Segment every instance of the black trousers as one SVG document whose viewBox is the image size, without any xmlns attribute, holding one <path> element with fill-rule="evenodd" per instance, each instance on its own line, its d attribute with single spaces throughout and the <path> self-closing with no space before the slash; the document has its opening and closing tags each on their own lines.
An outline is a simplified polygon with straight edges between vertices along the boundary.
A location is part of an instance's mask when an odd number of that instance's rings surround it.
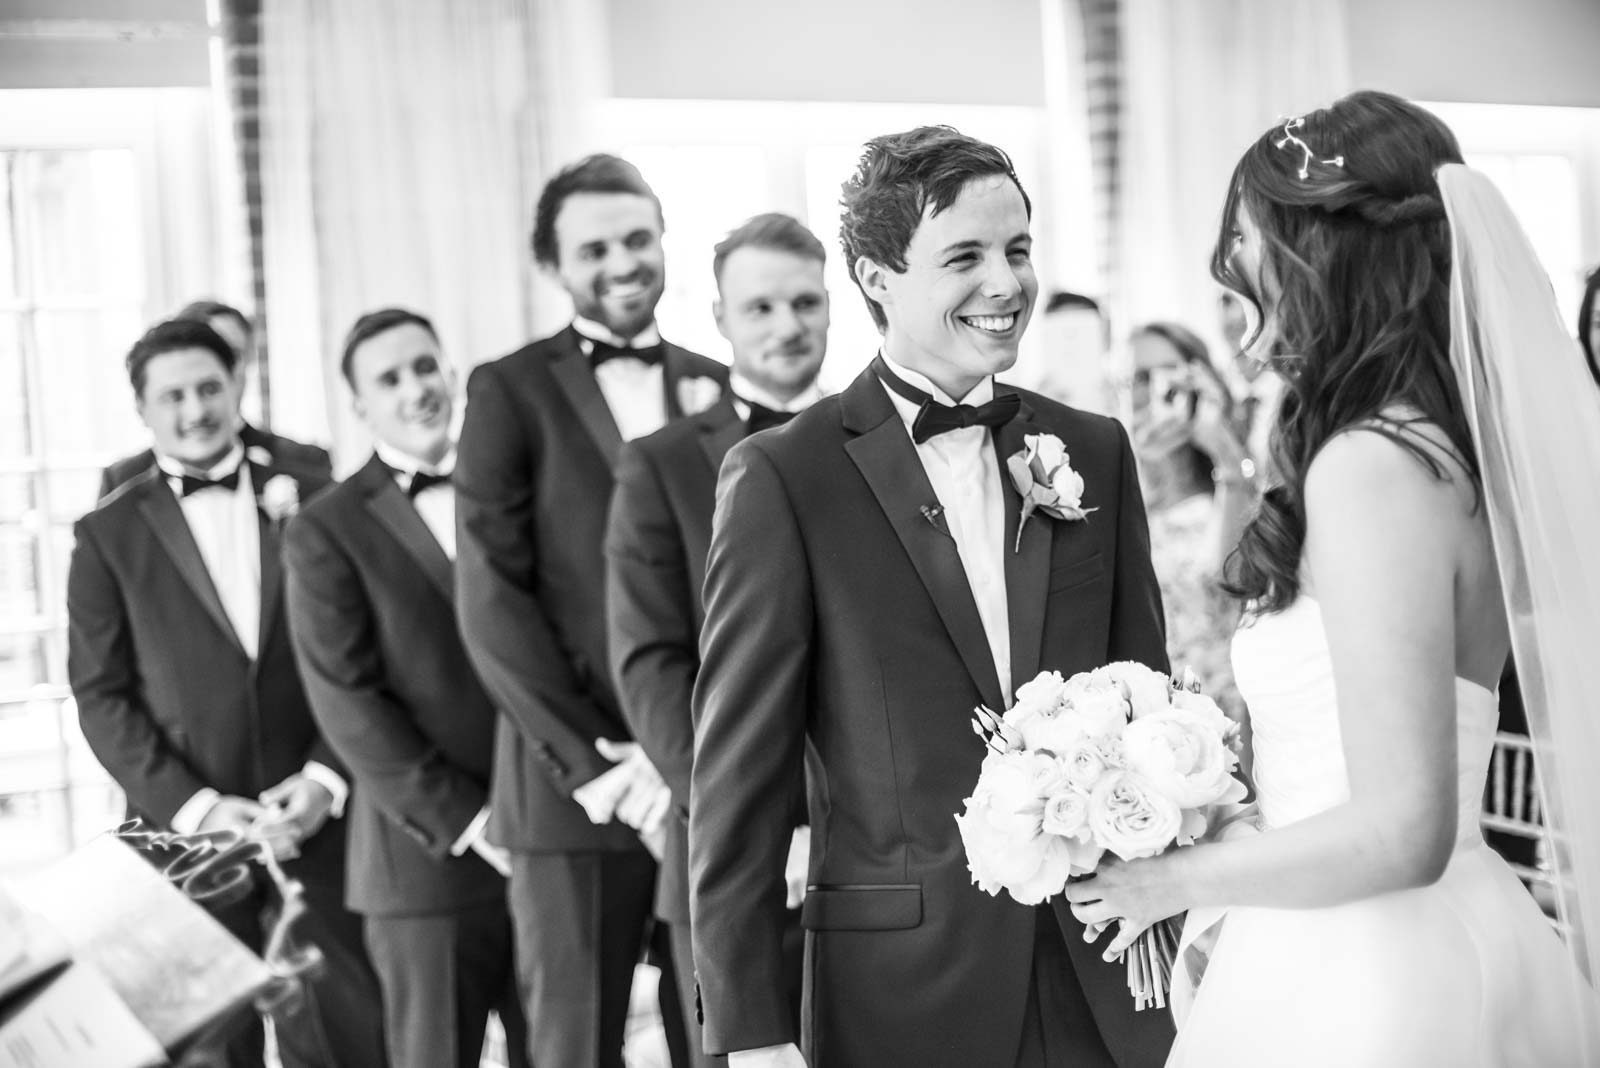
<svg viewBox="0 0 1600 1068">
<path fill-rule="evenodd" d="M 656 864 L 643 850 L 632 852 L 513 853 L 508 895 L 515 934 L 516 968 L 528 1034 L 527 1054 L 535 1066 L 623 1068 L 622 1052 L 633 974 L 650 928 Z M 661 1014 L 681 1012 L 671 984 L 663 983 Z"/>
<path fill-rule="evenodd" d="M 1099 1029 L 1067 952 L 1064 933 L 1050 905 L 1035 906 L 1036 924 L 1032 978 L 1028 990 L 1021 1043 L 1016 1062 L 1017 1068 L 1117 1068 L 1117 1064 L 1100 1035 Z"/>
<path fill-rule="evenodd" d="M 449 913 L 411 916 L 367 916 L 364 936 L 382 991 L 387 1051 L 392 1068 L 478 1068 L 490 1011 L 497 1011 L 504 1025 L 511 1068 L 528 1068 L 526 1030 L 515 978 L 511 921 L 503 899 Z"/>
</svg>

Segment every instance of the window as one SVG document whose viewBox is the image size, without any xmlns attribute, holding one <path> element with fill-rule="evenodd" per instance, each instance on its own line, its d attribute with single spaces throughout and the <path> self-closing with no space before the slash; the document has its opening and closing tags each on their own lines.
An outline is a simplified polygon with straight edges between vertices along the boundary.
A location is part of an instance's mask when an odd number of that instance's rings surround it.
<svg viewBox="0 0 1600 1068">
<path fill-rule="evenodd" d="M 118 821 L 122 798 L 82 741 L 67 685 L 65 584 L 75 520 L 94 505 L 102 467 L 148 443 L 121 370 L 121 357 L 146 324 L 188 298 L 212 291 L 203 280 L 212 268 L 214 239 L 205 90 L 12 91 L 0 95 L 0 546 L 0 843 L 0 871 L 34 866 Z"/>
</svg>

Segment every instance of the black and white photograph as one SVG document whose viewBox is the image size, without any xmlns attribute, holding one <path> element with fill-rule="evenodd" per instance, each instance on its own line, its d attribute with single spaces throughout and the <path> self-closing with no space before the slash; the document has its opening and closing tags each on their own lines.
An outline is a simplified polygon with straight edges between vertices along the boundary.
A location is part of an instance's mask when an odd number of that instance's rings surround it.
<svg viewBox="0 0 1600 1068">
<path fill-rule="evenodd" d="M 1600 1068 L 1600 23 L 1594 0 L 0 0 L 0 1068 Z"/>
</svg>

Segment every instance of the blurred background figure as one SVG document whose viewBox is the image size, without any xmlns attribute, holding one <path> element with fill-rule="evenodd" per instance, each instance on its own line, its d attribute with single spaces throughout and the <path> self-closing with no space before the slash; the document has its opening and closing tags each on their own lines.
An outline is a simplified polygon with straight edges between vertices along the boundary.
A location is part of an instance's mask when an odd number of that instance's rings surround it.
<svg viewBox="0 0 1600 1068">
<path fill-rule="evenodd" d="M 1596 268 L 1586 277 L 1583 295 L 1580 305 L 1577 328 L 1579 342 L 1587 358 L 1591 373 L 1600 385 L 1600 302 L 1596 299 L 1600 290 L 1600 268 Z"/>
<path fill-rule="evenodd" d="M 1242 706 L 1231 672 L 1229 645 L 1238 617 L 1236 605 L 1220 591 L 1219 580 L 1224 562 L 1235 546 L 1255 497 L 1255 466 L 1238 431 L 1236 407 L 1221 372 L 1213 365 L 1203 342 L 1191 331 L 1175 323 L 1157 322 L 1138 327 L 1130 338 L 1132 369 L 1129 381 L 1133 444 L 1140 463 L 1140 478 L 1150 522 L 1152 553 L 1166 612 L 1168 646 L 1174 672 L 1190 666 L 1229 715 L 1237 716 Z"/>
<path fill-rule="evenodd" d="M 204 323 L 219 335 L 235 353 L 236 362 L 232 373 L 237 380 L 237 395 L 241 403 L 249 391 L 248 384 L 255 368 L 255 346 L 254 333 L 248 318 L 237 308 L 213 299 L 201 299 L 184 306 L 173 318 L 177 320 Z M 324 479 L 332 478 L 331 459 L 327 450 L 259 429 L 246 420 L 240 411 L 235 413 L 238 420 L 239 437 L 245 448 L 264 448 L 272 455 L 319 474 Z M 103 469 L 98 496 L 103 498 L 116 488 L 147 470 L 156 462 L 153 449 L 147 449 L 114 462 Z"/>
<path fill-rule="evenodd" d="M 1089 296 L 1066 290 L 1055 290 L 1042 303 L 1043 316 L 1035 320 L 1034 330 L 1042 334 L 1042 345 L 1024 346 L 1014 367 L 1002 376 L 1004 380 L 1078 408 L 1102 414 L 1114 412 L 1114 398 L 1104 366 L 1108 347 L 1108 326 L 1098 302 Z"/>
</svg>

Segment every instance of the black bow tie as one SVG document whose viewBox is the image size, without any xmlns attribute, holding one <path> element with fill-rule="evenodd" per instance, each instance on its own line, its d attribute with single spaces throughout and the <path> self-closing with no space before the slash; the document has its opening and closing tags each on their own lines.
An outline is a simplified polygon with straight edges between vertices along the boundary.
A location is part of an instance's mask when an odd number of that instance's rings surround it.
<svg viewBox="0 0 1600 1068">
<path fill-rule="evenodd" d="M 186 474 L 181 476 L 180 497 L 186 497 L 209 489 L 220 488 L 231 492 L 236 490 L 239 484 L 240 474 L 240 469 L 236 468 L 232 473 L 215 480 Z"/>
<path fill-rule="evenodd" d="M 661 343 L 646 347 L 636 348 L 618 346 L 602 341 L 591 341 L 590 363 L 596 368 L 609 359 L 620 358 L 631 358 L 639 360 L 648 365 L 656 365 L 661 363 L 663 358 L 663 347 Z"/>
<path fill-rule="evenodd" d="M 951 406 L 937 402 L 926 392 L 906 382 L 892 372 L 881 356 L 874 360 L 873 369 L 885 386 L 907 400 L 920 406 L 912 425 L 912 435 L 915 443 L 920 444 L 939 434 L 975 426 L 994 428 L 1007 424 L 1017 415 L 1021 401 L 1020 396 L 1014 393 L 998 394 L 991 401 L 977 406 L 962 404 Z"/>
<path fill-rule="evenodd" d="M 422 492 L 435 486 L 450 484 L 451 480 L 450 476 L 431 473 L 419 470 L 412 475 L 407 491 L 408 497 L 414 499 Z"/>
<path fill-rule="evenodd" d="M 746 422 L 748 435 L 757 432 L 782 426 L 794 418 L 797 412 L 776 410 L 761 404 L 739 397 L 739 401 L 748 408 L 749 414 Z"/>
</svg>

